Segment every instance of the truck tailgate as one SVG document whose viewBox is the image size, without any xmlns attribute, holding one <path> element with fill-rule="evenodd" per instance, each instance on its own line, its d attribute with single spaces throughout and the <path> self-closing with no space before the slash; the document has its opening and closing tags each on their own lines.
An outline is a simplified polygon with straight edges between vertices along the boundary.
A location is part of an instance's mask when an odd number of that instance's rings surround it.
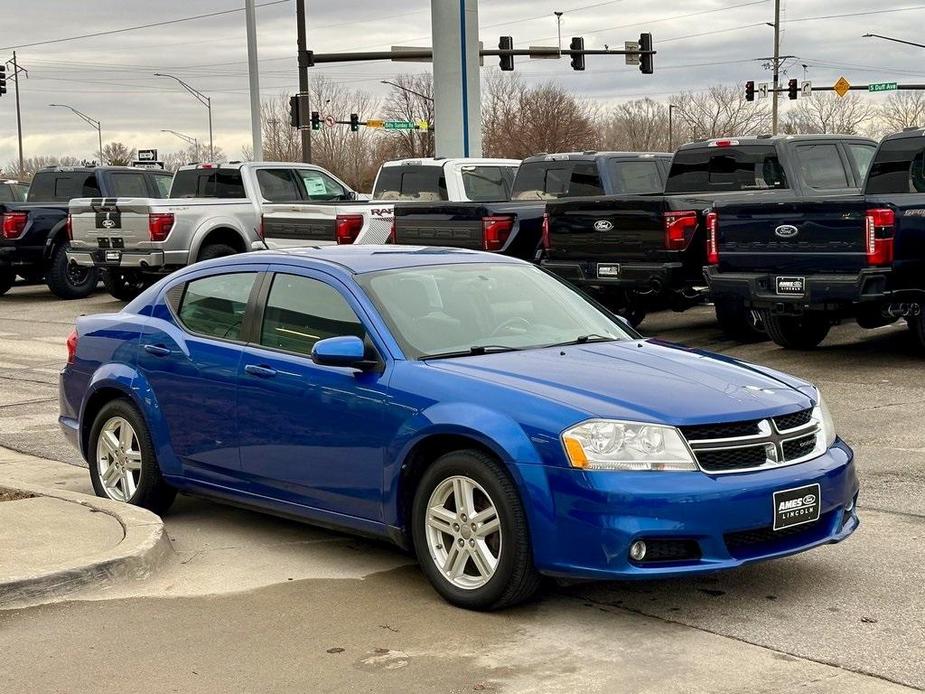
<svg viewBox="0 0 925 694">
<path fill-rule="evenodd" d="M 156 201 L 146 198 L 82 198 L 71 201 L 69 208 L 71 219 L 71 246 L 79 249 L 100 248 L 131 248 L 150 244 L 149 223 L 149 213 L 154 202 L 167 204 L 171 201 Z"/>
<path fill-rule="evenodd" d="M 717 216 L 717 243 L 721 272 L 756 271 L 806 273 L 824 271 L 834 273 L 853 273 L 868 265 L 865 215 L 868 206 L 861 195 L 823 200 L 784 201 L 773 203 L 719 203 L 715 208 Z"/>
</svg>

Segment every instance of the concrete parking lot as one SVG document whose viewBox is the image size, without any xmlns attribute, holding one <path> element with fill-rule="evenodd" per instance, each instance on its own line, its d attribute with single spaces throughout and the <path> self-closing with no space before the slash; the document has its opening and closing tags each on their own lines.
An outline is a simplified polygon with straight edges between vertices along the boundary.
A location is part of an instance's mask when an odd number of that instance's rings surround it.
<svg viewBox="0 0 925 694">
<path fill-rule="evenodd" d="M 869 332 L 848 324 L 835 329 L 820 349 L 811 353 L 786 352 L 770 342 L 740 346 L 722 337 L 707 306 L 681 314 L 655 313 L 641 326 L 646 334 L 729 354 L 795 374 L 821 385 L 842 434 L 856 449 L 861 481 L 861 529 L 848 541 L 787 559 L 712 576 L 662 582 L 547 585 L 536 603 L 500 614 L 467 613 L 445 605 L 429 587 L 408 556 L 388 546 L 191 498 L 181 499 L 165 521 L 178 558 L 152 579 L 79 596 L 80 600 L 0 612 L 0 678 L 6 691 L 300 691 L 775 692 L 895 692 L 925 688 L 925 389 L 925 360 L 916 354 L 904 323 Z M 36 483 L 90 492 L 89 481 L 77 454 L 66 445 L 57 428 L 57 373 L 65 357 L 64 341 L 78 314 L 116 310 L 122 305 L 103 293 L 75 303 L 55 300 L 44 286 L 18 287 L 0 299 L 0 445 L 48 459 L 31 472 Z"/>
</svg>

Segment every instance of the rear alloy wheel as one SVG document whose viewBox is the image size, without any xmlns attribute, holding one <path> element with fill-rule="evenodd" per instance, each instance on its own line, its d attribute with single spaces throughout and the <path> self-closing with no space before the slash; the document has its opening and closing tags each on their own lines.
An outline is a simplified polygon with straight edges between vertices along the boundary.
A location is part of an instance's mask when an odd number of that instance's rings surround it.
<svg viewBox="0 0 925 694">
<path fill-rule="evenodd" d="M 755 342 L 767 340 L 768 336 L 762 316 L 759 311 L 747 308 L 742 301 L 733 299 L 716 299 L 714 303 L 715 314 L 721 330 L 729 337 L 741 342 Z"/>
<path fill-rule="evenodd" d="M 484 610 L 499 609 L 527 600 L 539 586 L 539 575 L 533 565 L 531 548 L 524 511 L 515 486 L 496 460 L 478 451 L 464 450 L 445 454 L 426 470 L 416 491 L 413 510 L 412 529 L 415 550 L 423 571 L 440 594 L 451 603 L 467 609 Z"/>
<path fill-rule="evenodd" d="M 60 298 L 70 300 L 84 298 L 90 295 L 97 287 L 99 276 L 98 268 L 92 267 L 84 267 L 68 263 L 65 245 L 58 245 L 52 252 L 50 265 L 46 274 L 46 283 L 50 290 Z"/>
<path fill-rule="evenodd" d="M 0 295 L 2 295 L 9 291 L 13 285 L 15 277 L 15 273 L 9 268 L 0 267 Z"/>
<path fill-rule="evenodd" d="M 787 349 L 808 350 L 817 347 L 826 337 L 831 327 L 831 323 L 825 314 L 817 313 L 808 313 L 801 316 L 787 316 L 773 315 L 763 311 L 763 318 L 768 334 L 775 343 Z"/>
<path fill-rule="evenodd" d="M 161 475 L 156 459 L 152 442 L 144 420 L 132 404 L 122 399 L 112 401 L 103 407 L 94 422 L 86 452 L 93 486 L 97 496 L 146 508 L 156 513 L 161 513 L 167 510 L 175 498 L 176 491 L 166 483 Z"/>
</svg>

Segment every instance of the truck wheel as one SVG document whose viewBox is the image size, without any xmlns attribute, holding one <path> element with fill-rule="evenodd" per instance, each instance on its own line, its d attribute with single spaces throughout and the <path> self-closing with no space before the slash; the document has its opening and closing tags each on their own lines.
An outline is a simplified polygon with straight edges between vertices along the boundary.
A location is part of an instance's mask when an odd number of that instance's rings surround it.
<svg viewBox="0 0 925 694">
<path fill-rule="evenodd" d="M 108 293 L 118 300 L 128 302 L 137 297 L 143 290 L 147 288 L 148 283 L 140 273 L 131 275 L 111 270 L 104 270 L 102 273 L 102 279 L 104 286 Z"/>
<path fill-rule="evenodd" d="M 755 342 L 767 340 L 768 336 L 761 314 L 757 311 L 747 308 L 742 301 L 733 299 L 720 299 L 714 301 L 715 314 L 721 330 L 729 337 L 742 342 Z"/>
<path fill-rule="evenodd" d="M 59 245 L 53 249 L 49 268 L 46 274 L 46 283 L 50 290 L 59 298 L 71 300 L 83 298 L 89 295 L 95 290 L 98 283 L 99 275 L 97 268 L 88 268 L 69 264 L 66 255 L 66 245 Z"/>
<path fill-rule="evenodd" d="M 234 248 L 226 244 L 214 243 L 206 246 L 201 249 L 197 260 L 202 261 L 236 254 L 237 252 Z"/>
<path fill-rule="evenodd" d="M 0 268 L 0 295 L 5 294 L 13 286 L 15 274 L 10 268 Z"/>
<path fill-rule="evenodd" d="M 805 314 L 800 317 L 772 315 L 763 311 L 763 318 L 768 334 L 775 343 L 787 349 L 809 350 L 818 346 L 826 337 L 830 329 L 831 325 L 825 314 Z"/>
</svg>

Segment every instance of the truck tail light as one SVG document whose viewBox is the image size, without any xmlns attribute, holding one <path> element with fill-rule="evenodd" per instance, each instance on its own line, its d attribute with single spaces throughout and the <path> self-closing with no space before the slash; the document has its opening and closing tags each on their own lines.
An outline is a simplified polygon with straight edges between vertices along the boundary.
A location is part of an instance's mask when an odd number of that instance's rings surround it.
<svg viewBox="0 0 925 694">
<path fill-rule="evenodd" d="M 69 241 L 73 240 L 72 216 L 69 213 L 66 218 L 65 227 L 65 231 L 67 235 Z"/>
<path fill-rule="evenodd" d="M 76 328 L 74 328 L 66 339 L 67 355 L 67 364 L 74 364 L 76 360 L 76 355 L 79 336 Z"/>
<path fill-rule="evenodd" d="M 5 239 L 15 239 L 19 237 L 25 229 L 28 219 L 28 212 L 7 212 L 2 215 L 2 234 Z"/>
<path fill-rule="evenodd" d="M 158 242 L 165 240 L 173 227 L 175 219 L 173 213 L 149 213 L 148 225 L 149 227 L 149 237 L 151 241 Z"/>
<path fill-rule="evenodd" d="M 669 211 L 664 213 L 665 248 L 669 250 L 684 250 L 693 238 L 697 223 L 697 211 Z"/>
<path fill-rule="evenodd" d="M 346 245 L 353 244 L 359 235 L 363 227 L 364 219 L 362 215 L 337 215 L 335 225 L 335 235 L 336 243 L 340 245 Z"/>
<path fill-rule="evenodd" d="M 705 222 L 707 233 L 707 263 L 710 265 L 719 265 L 718 235 L 718 216 L 716 212 L 709 212 L 706 216 Z"/>
<path fill-rule="evenodd" d="M 893 246 L 895 227 L 895 212 L 887 207 L 877 209 L 869 209 L 866 214 L 866 253 L 868 264 L 872 266 L 890 265 L 893 260 L 894 251 Z"/>
<path fill-rule="evenodd" d="M 387 244 L 396 244 L 396 217 L 393 216 L 392 220 L 389 234 L 386 240 Z"/>
<path fill-rule="evenodd" d="M 482 218 L 483 244 L 483 249 L 487 251 L 501 251 L 513 230 L 514 218 L 510 216 L 487 216 Z"/>
<path fill-rule="evenodd" d="M 542 225 L 541 248 L 544 250 L 550 250 L 551 246 L 550 235 L 550 222 L 548 213 L 544 213 L 543 216 Z"/>
</svg>

